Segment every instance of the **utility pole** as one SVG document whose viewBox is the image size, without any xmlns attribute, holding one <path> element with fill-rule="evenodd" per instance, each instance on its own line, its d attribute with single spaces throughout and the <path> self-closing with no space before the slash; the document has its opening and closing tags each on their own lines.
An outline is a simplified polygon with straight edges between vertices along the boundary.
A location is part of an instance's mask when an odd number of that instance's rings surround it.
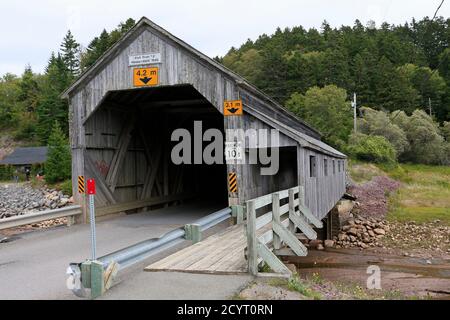
<svg viewBox="0 0 450 320">
<path fill-rule="evenodd" d="M 432 116 L 432 110 L 431 99 L 429 96 L 428 102 L 429 110 L 429 114 L 431 118 Z"/>
<path fill-rule="evenodd" d="M 354 131 L 356 134 L 357 130 L 356 117 L 357 117 L 356 102 L 356 93 L 354 93 L 353 98 L 352 104 L 351 102 L 353 108 L 354 124 Z"/>
</svg>

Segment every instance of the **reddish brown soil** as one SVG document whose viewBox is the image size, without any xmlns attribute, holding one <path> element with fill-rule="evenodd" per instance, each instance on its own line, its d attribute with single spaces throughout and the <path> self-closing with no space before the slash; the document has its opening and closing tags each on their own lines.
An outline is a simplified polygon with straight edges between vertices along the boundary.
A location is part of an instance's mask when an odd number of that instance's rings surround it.
<svg viewBox="0 0 450 320">
<path fill-rule="evenodd" d="M 441 299 L 450 299 L 450 259 L 440 258 L 427 259 L 414 257 L 406 257 L 398 255 L 376 252 L 368 250 L 361 251 L 357 249 L 334 249 L 328 248 L 324 251 L 310 250 L 307 257 L 290 257 L 286 259 L 286 263 L 292 263 L 296 265 L 300 277 L 310 277 L 315 273 L 320 275 L 323 279 L 335 282 L 352 283 L 365 289 L 368 276 L 367 267 L 371 265 L 378 265 L 381 270 L 381 290 L 396 291 L 407 297 L 427 297 Z"/>
</svg>

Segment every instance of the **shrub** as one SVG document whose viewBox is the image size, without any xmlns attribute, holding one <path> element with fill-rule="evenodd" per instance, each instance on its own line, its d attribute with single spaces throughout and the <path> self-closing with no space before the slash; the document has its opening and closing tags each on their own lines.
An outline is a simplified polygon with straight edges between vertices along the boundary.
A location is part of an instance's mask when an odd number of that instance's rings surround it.
<svg viewBox="0 0 450 320">
<path fill-rule="evenodd" d="M 312 298 L 315 300 L 319 300 L 323 298 L 322 297 L 320 293 L 314 290 L 307 284 L 301 280 L 299 278 L 297 274 L 294 274 L 288 281 L 288 288 L 289 290 L 298 292 L 303 295 L 307 297 Z"/>
<path fill-rule="evenodd" d="M 322 88 L 316 87 L 309 88 L 305 95 L 294 93 L 286 103 L 287 108 L 318 130 L 322 133 L 324 141 L 335 147 L 340 148 L 344 146 L 351 132 L 352 124 L 351 111 L 350 104 L 347 100 L 347 94 L 345 90 L 334 85 L 328 85 Z"/>
<path fill-rule="evenodd" d="M 72 181 L 69 179 L 68 179 L 59 184 L 58 189 L 60 190 L 66 195 L 72 196 Z"/>
<path fill-rule="evenodd" d="M 26 113 L 27 114 L 20 115 L 18 124 L 14 133 L 14 138 L 18 140 L 33 140 L 35 135 L 36 125 L 36 121 L 34 117 L 34 115 Z"/>
<path fill-rule="evenodd" d="M 13 179 L 14 169 L 12 166 L 8 165 L 0 165 L 0 181 L 8 181 L 12 179 Z"/>
<path fill-rule="evenodd" d="M 411 147 L 409 151 L 404 153 L 401 157 L 401 160 L 415 162 L 413 163 L 434 164 L 445 164 L 446 160 L 446 154 L 444 138 L 441 134 L 438 124 L 427 114 L 422 110 L 415 110 L 412 115 L 408 117 L 400 113 L 394 120 L 405 132 Z"/>
<path fill-rule="evenodd" d="M 54 183 L 70 179 L 71 175 L 71 155 L 69 149 L 68 142 L 61 128 L 57 122 L 55 122 L 50 135 L 48 142 L 48 154 L 47 161 L 45 167 L 45 180 L 50 183 Z"/>
<path fill-rule="evenodd" d="M 354 133 L 350 136 L 349 143 L 347 150 L 348 154 L 360 160 L 371 161 L 376 163 L 380 163 L 393 164 L 397 162 L 396 153 L 395 149 L 389 141 L 385 138 L 381 136 L 371 136 L 359 133 Z"/>
<path fill-rule="evenodd" d="M 383 111 L 378 111 L 367 107 L 363 107 L 359 109 L 363 115 L 361 119 L 358 120 L 359 124 L 358 129 L 363 133 L 371 135 L 382 136 L 384 137 L 392 144 L 396 151 L 396 154 L 399 156 L 404 152 L 408 151 L 410 147 L 407 139 L 406 134 L 397 124 L 392 123 L 391 119 L 389 118 L 389 114 Z"/>
</svg>

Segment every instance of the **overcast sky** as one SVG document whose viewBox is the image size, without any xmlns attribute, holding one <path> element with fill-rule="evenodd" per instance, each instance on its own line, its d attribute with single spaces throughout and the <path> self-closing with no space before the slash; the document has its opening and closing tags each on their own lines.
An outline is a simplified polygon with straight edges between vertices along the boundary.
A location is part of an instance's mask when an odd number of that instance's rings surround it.
<svg viewBox="0 0 450 320">
<path fill-rule="evenodd" d="M 314 27 L 319 28 L 323 20 L 327 20 L 332 26 L 352 25 L 355 19 L 360 19 L 364 24 L 369 20 L 374 20 L 378 26 L 384 21 L 397 24 L 403 23 L 413 17 L 420 19 L 426 16 L 432 16 L 441 0 L 277 0 L 123 0 L 119 1 L 107 0 L 50 0 L 16 1 L 0 0 L 0 75 L 9 72 L 21 74 L 26 64 L 30 64 L 35 72 L 42 72 L 52 51 L 57 51 L 67 29 L 71 29 L 79 43 L 85 46 L 105 28 L 109 31 L 129 17 L 137 19 L 145 16 L 209 56 L 224 55 L 232 45 L 237 47 L 248 39 L 255 39 L 262 33 L 272 34 L 278 25 L 282 28 L 302 25 L 307 28 Z M 450 17 L 450 1 L 446 0 L 438 14 L 446 17 Z"/>
</svg>

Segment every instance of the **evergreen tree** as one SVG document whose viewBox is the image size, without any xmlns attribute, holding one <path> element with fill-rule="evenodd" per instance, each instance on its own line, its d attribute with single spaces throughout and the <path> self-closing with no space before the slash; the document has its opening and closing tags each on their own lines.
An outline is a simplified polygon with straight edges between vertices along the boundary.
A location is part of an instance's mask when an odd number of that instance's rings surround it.
<svg viewBox="0 0 450 320">
<path fill-rule="evenodd" d="M 43 92 L 37 108 L 37 117 L 38 121 L 37 128 L 37 133 L 39 140 L 43 143 L 47 142 L 52 126 L 55 121 L 59 122 L 64 133 L 68 135 L 68 105 L 66 101 L 61 99 L 60 95 L 70 83 L 72 78 L 63 59 L 59 53 L 56 57 L 53 53 L 47 67 L 41 91 Z"/>
<path fill-rule="evenodd" d="M 113 30 L 109 33 L 104 29 L 99 36 L 94 38 L 89 44 L 86 52 L 81 54 L 81 67 L 83 70 L 93 65 L 98 59 L 102 55 L 113 45 L 127 32 L 135 25 L 135 19 L 129 18 L 124 23 L 120 23 L 117 28 Z"/>
<path fill-rule="evenodd" d="M 48 140 L 48 153 L 47 160 L 45 166 L 45 180 L 50 183 L 60 182 L 70 178 L 71 176 L 71 156 L 68 141 L 57 121 L 55 121 L 52 128 L 51 133 Z"/>
<path fill-rule="evenodd" d="M 80 46 L 75 40 L 70 30 L 69 29 L 61 45 L 62 58 L 68 70 L 73 78 L 79 74 L 80 70 L 79 54 Z"/>
<path fill-rule="evenodd" d="M 21 79 L 18 84 L 19 93 L 18 91 L 17 103 L 15 106 L 13 118 L 16 119 L 17 124 L 14 135 L 18 139 L 26 139 L 31 141 L 35 138 L 36 122 L 36 116 L 35 112 L 40 99 L 40 91 L 37 80 L 37 76 L 33 72 L 30 66 L 26 66 L 26 67 Z"/>
<path fill-rule="evenodd" d="M 24 72 L 19 83 L 19 92 L 18 101 L 22 103 L 24 111 L 31 112 L 35 111 L 38 100 L 39 90 L 35 75 L 32 70 L 28 64 L 25 68 Z"/>
<path fill-rule="evenodd" d="M 15 116 L 15 109 L 16 111 L 18 106 L 19 86 L 19 79 L 14 75 L 9 73 L 0 78 L 0 128 L 8 127 L 12 127 L 16 125 L 18 120 Z"/>
<path fill-rule="evenodd" d="M 278 27 L 273 35 L 262 34 L 256 41 L 247 40 L 240 48 L 230 50 L 224 58 L 217 57 L 218 61 L 252 81 L 258 87 L 283 104 L 293 92 L 304 93 L 311 87 L 316 86 L 322 87 L 329 84 L 335 84 L 351 93 L 357 92 L 359 104 L 378 109 L 392 110 L 401 109 L 410 113 L 418 107 L 428 106 L 428 97 L 431 97 L 434 114 L 440 122 L 450 120 L 450 74 L 448 66 L 450 60 L 444 52 L 449 46 L 449 33 L 450 19 L 445 20 L 441 18 L 432 21 L 426 18 L 420 21 L 414 21 L 399 26 L 383 23 L 377 28 L 374 22 L 369 22 L 366 27 L 357 19 L 352 27 L 344 26 L 337 29 L 330 26 L 328 22 L 323 22 L 320 32 L 314 28 L 306 30 L 300 26 L 282 30 Z M 419 87 L 415 78 L 406 77 L 400 67 L 406 64 L 413 64 L 419 67 L 419 73 L 431 75 L 429 81 L 424 81 L 424 87 Z M 252 65 L 244 53 L 250 53 L 253 48 L 258 52 L 256 63 Z M 435 69 L 439 65 L 439 74 L 446 80 L 444 86 Z"/>
</svg>

